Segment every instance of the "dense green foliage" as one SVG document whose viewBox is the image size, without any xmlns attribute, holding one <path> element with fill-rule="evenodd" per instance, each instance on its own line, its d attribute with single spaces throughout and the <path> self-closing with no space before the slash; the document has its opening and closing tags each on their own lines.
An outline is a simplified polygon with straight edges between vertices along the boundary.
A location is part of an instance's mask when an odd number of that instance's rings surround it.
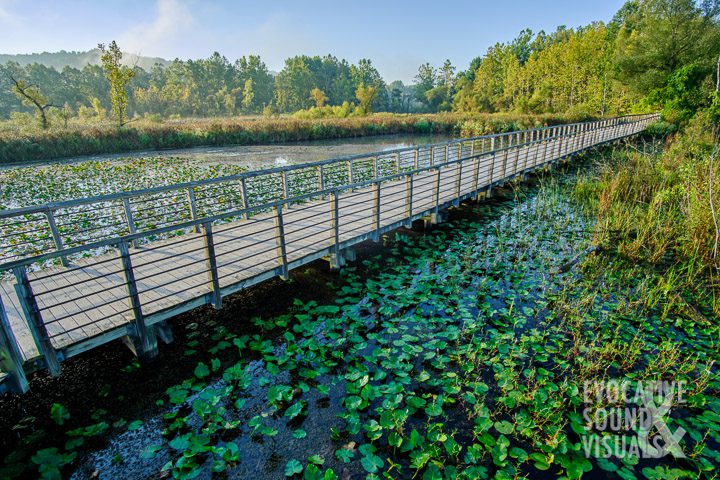
<svg viewBox="0 0 720 480">
<path fill-rule="evenodd" d="M 671 0 L 630 0 L 608 25 L 598 22 L 576 29 L 559 28 L 555 33 L 534 35 L 526 29 L 513 42 L 496 44 L 466 72 L 460 74 L 453 109 L 460 111 L 578 112 L 596 115 L 614 114 L 637 110 L 664 110 L 666 116 L 675 120 L 686 120 L 697 109 L 710 103 L 714 86 L 714 67 L 720 53 L 720 25 L 717 20 L 720 9 L 717 1 Z"/>
</svg>

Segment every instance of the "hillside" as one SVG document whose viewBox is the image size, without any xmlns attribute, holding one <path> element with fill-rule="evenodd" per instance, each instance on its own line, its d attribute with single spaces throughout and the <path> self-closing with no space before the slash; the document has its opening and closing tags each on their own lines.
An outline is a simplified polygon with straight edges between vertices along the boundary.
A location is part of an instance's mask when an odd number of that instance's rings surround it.
<svg viewBox="0 0 720 480">
<path fill-rule="evenodd" d="M 66 66 L 82 69 L 85 65 L 92 64 L 100 64 L 100 54 L 98 49 L 93 49 L 85 52 L 70 52 L 62 50 L 58 52 L 48 52 L 25 54 L 0 54 L 0 64 L 4 64 L 10 61 L 16 62 L 22 66 L 26 66 L 34 63 L 38 63 L 61 71 Z M 123 59 L 123 63 L 127 65 L 135 65 L 140 67 L 147 71 L 155 64 L 159 63 L 165 66 L 170 62 L 161 58 L 140 56 L 129 53 L 124 53 Z"/>
</svg>

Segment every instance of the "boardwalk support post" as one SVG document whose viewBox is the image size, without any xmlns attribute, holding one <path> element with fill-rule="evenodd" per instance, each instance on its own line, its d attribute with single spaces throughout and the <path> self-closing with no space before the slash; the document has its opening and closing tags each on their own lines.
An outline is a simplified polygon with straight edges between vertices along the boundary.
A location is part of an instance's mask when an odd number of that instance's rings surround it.
<svg viewBox="0 0 720 480">
<path fill-rule="evenodd" d="M 46 365 L 52 376 L 58 376 L 60 373 L 60 365 L 57 353 L 52 344 L 27 275 L 26 266 L 18 266 L 13 269 L 17 282 L 15 285 L 17 295 L 22 307 L 23 312 L 28 322 L 28 326 L 34 338 L 36 344 L 45 361 Z"/>
<path fill-rule="evenodd" d="M 129 302 L 133 313 L 133 318 L 128 327 L 128 336 L 122 339 L 138 358 L 143 359 L 151 359 L 157 356 L 158 352 L 156 335 L 153 327 L 149 327 L 145 324 L 145 320 L 140 300 L 130 254 L 128 244 L 125 240 L 121 240 L 118 244 L 119 251 L 124 273 Z"/>
<path fill-rule="evenodd" d="M 26 393 L 29 389 L 29 384 L 27 380 L 23 366 L 23 357 L 13 332 L 5 308 L 0 297 L 0 368 L 9 376 L 10 390 L 15 393 Z"/>
</svg>

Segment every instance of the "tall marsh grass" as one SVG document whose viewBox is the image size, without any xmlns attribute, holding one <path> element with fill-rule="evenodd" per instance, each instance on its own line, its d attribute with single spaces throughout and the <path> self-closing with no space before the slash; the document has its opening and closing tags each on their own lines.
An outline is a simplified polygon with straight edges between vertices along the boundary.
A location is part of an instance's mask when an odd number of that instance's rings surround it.
<svg viewBox="0 0 720 480">
<path fill-rule="evenodd" d="M 445 133 L 467 136 L 501 132 L 546 125 L 566 123 L 582 119 L 563 115 L 459 114 L 409 115 L 381 113 L 362 117 L 336 118 L 304 118 L 290 117 L 274 118 L 246 117 L 169 120 L 139 119 L 122 128 L 106 123 L 69 122 L 67 127 L 57 125 L 45 132 L 30 125 L 20 125 L 9 121 L 0 123 L 0 163 L 10 163 L 85 155 L 212 145 L 260 144 L 392 134 Z"/>
<path fill-rule="evenodd" d="M 657 148 L 657 144 L 637 145 L 615 152 L 598 164 L 593 173 L 579 180 L 574 190 L 575 196 L 596 211 L 598 217 L 596 242 L 607 246 L 629 261 L 654 266 L 680 290 L 689 289 L 708 294 L 716 314 L 720 314 L 720 286 L 718 282 L 720 267 L 716 243 L 720 237 L 718 229 L 720 200 L 720 167 L 713 127 L 704 116 L 700 115 L 681 132 L 668 138 Z"/>
</svg>

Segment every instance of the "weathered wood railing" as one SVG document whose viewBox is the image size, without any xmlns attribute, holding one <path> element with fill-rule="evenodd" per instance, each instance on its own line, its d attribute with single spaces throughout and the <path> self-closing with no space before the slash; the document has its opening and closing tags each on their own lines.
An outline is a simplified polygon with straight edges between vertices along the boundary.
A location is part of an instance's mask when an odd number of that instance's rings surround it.
<svg viewBox="0 0 720 480">
<path fill-rule="evenodd" d="M 287 279 L 289 270 L 328 255 L 336 265 L 342 263 L 342 251 L 359 242 L 428 215 L 524 173 L 601 144 L 634 135 L 656 119 L 658 115 L 639 115 L 487 136 L 245 173 L 233 176 L 75 200 L 0 212 L 0 272 L 12 272 L 12 280 L 2 281 L 0 292 L 0 369 L 10 375 L 15 390 L 26 390 L 25 370 L 45 366 L 53 375 L 60 372 L 60 360 L 123 336 L 139 355 L 153 355 L 157 349 L 156 336 L 165 337 L 164 320 L 205 303 L 220 308 L 223 297 L 276 275 Z M 63 267 L 51 266 L 61 260 Z"/>
</svg>

